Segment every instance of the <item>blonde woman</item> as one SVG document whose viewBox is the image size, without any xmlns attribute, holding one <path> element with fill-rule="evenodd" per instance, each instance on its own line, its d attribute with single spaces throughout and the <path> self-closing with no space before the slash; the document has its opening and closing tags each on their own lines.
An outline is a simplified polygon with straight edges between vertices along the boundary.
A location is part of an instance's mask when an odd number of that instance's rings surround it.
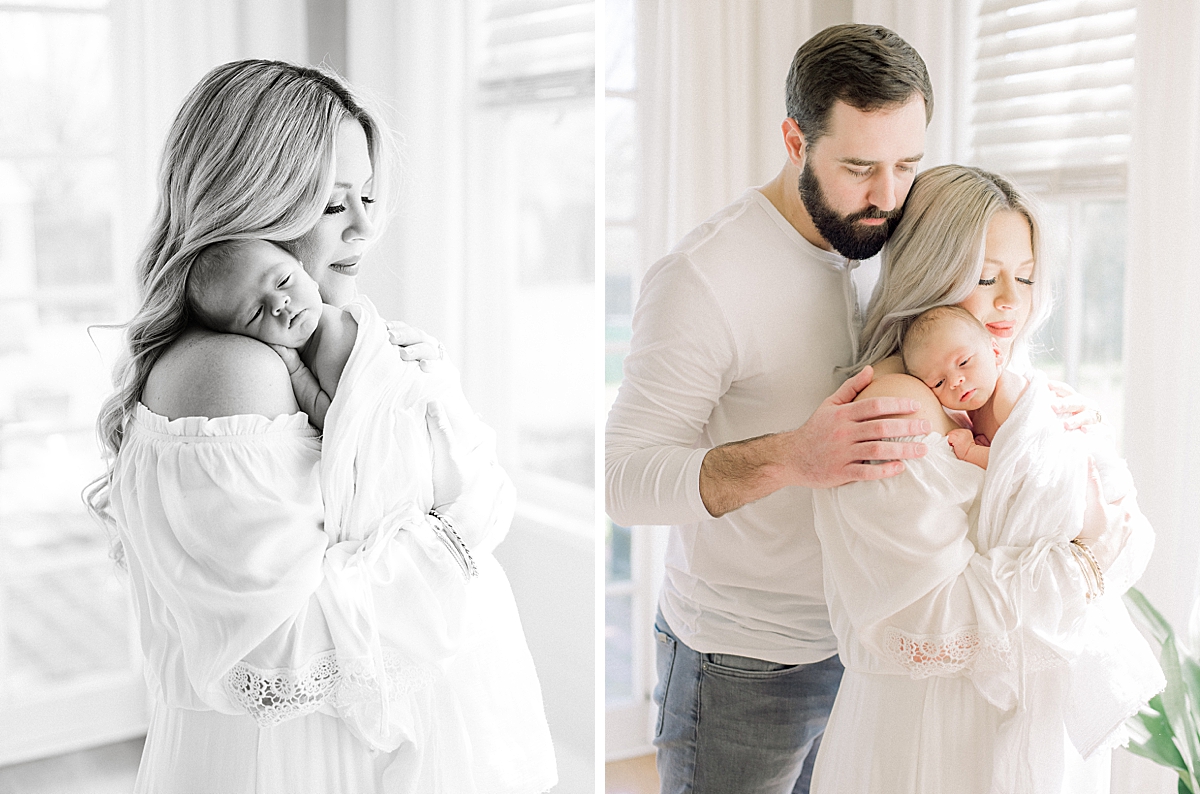
<svg viewBox="0 0 1200 794">
<path fill-rule="evenodd" d="M 1152 531 L 1138 510 L 1129 474 L 1094 416 L 1059 417 L 1047 379 L 1028 364 L 1027 337 L 1049 311 L 1049 281 L 1037 211 L 1028 198 L 997 174 L 950 164 L 921 173 L 914 182 L 902 220 L 884 250 L 882 273 L 868 309 L 855 370 L 871 365 L 876 378 L 858 397 L 897 396 L 918 400 L 934 431 L 923 438 L 930 452 L 892 479 L 856 483 L 814 493 L 817 531 L 822 545 L 826 595 L 845 673 L 814 771 L 813 792 L 833 793 L 1108 791 L 1108 750 L 1124 738 L 1123 722 L 1163 685 L 1160 669 L 1118 599 L 1145 568 L 1153 541 Z M 898 354 L 907 326 L 924 311 L 943 304 L 963 307 L 989 331 L 1004 364 L 1029 379 L 993 439 L 987 471 L 958 459 L 944 436 L 957 427 L 926 383 L 905 374 Z"/>
<path fill-rule="evenodd" d="M 457 533 L 478 564 L 489 604 L 515 617 L 511 594 L 490 553 L 512 518 L 512 490 L 451 372 L 430 365 L 433 387 L 453 409 L 394 418 L 427 428 L 402 450 L 385 449 L 407 499 L 402 509 L 380 510 L 357 532 L 346 516 L 387 506 L 387 488 L 375 486 L 369 504 L 343 500 L 335 523 L 323 509 L 321 491 L 361 493 L 342 465 L 329 477 L 320 438 L 298 407 L 283 359 L 259 340 L 206 330 L 187 312 L 186 291 L 191 266 L 207 247 L 233 240 L 267 240 L 283 246 L 302 263 L 326 303 L 374 311 L 355 291 L 355 277 L 373 237 L 389 174 L 388 133 L 342 81 L 332 74 L 279 62 L 248 60 L 216 67 L 188 95 L 168 135 L 159 180 L 158 210 L 137 267 L 142 303 L 127 330 L 128 351 L 98 423 L 111 466 L 86 496 L 92 509 L 112 526 L 132 586 L 153 710 L 136 788 L 137 792 L 347 792 L 540 792 L 554 784 L 554 766 L 537 684 L 523 639 L 498 649 L 473 606 L 478 597 L 436 540 Z M 344 385 L 349 395 L 370 385 Z"/>
</svg>

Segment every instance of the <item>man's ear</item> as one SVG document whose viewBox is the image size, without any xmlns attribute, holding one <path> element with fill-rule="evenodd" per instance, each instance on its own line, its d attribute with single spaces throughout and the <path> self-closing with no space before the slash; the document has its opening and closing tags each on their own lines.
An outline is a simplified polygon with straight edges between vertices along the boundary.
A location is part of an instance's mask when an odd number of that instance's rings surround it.
<svg viewBox="0 0 1200 794">
<path fill-rule="evenodd" d="M 807 150 L 806 141 L 795 120 L 787 117 L 781 124 L 785 145 L 788 154 L 789 162 L 803 170 Z"/>
</svg>

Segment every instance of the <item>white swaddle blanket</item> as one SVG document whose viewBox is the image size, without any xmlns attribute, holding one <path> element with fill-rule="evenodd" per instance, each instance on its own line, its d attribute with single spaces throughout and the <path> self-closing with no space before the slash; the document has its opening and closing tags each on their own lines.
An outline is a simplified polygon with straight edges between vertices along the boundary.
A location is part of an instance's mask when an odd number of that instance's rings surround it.
<svg viewBox="0 0 1200 794">
<path fill-rule="evenodd" d="M 546 790 L 554 781 L 554 759 L 539 686 L 506 576 L 489 551 L 507 531 L 513 504 L 511 484 L 494 460 L 494 434 L 471 414 L 454 429 L 471 449 L 488 456 L 496 493 L 489 526 L 474 529 L 469 555 L 428 514 L 433 505 L 431 448 L 426 411 L 431 402 L 467 409 L 456 376 L 445 361 L 434 374 L 400 358 L 376 309 L 360 296 L 344 307 L 359 324 L 356 340 L 326 418 L 321 461 L 321 482 L 330 547 L 326 554 L 326 575 L 346 585 L 323 590 L 322 609 L 341 618 L 329 623 L 344 668 L 351 659 L 358 686 L 340 691 L 336 710 L 365 741 L 382 750 L 404 749 L 413 778 L 399 791 L 518 792 Z"/>
<path fill-rule="evenodd" d="M 1011 713 L 1002 726 L 995 781 L 1028 780 L 1029 767 L 1020 768 L 1023 758 L 1042 773 L 1062 766 L 1046 755 L 1058 752 L 1057 725 L 1065 724 L 1071 741 L 1083 757 L 1127 741 L 1124 722 L 1166 684 L 1151 648 L 1133 626 L 1121 598 L 1145 562 L 1121 560 L 1107 578 L 1106 594 L 1088 605 L 1080 624 L 1067 631 L 1046 631 L 1063 607 L 1055 598 L 1039 598 L 1039 557 L 1035 555 L 1006 572 L 1017 580 L 1007 588 L 1018 623 L 1007 635 L 1002 652 L 971 670 L 972 681 L 991 703 Z M 1066 432 L 1052 407 L 1045 376 L 1037 372 L 993 440 L 981 496 L 976 541 L 979 552 L 995 559 L 1011 556 L 1009 551 L 1071 541 L 1081 527 L 1090 458 L 1096 463 L 1105 502 L 1114 503 L 1132 493 L 1132 483 L 1124 465 L 1106 439 L 1084 432 Z M 1139 514 L 1127 520 L 1145 520 Z"/>
</svg>

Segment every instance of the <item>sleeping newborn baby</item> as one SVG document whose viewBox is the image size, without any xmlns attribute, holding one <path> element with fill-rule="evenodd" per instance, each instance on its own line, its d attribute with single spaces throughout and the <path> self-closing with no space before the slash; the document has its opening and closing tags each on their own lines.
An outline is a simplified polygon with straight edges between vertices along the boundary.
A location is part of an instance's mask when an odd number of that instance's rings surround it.
<svg viewBox="0 0 1200 794">
<path fill-rule="evenodd" d="M 901 355 L 907 373 L 919 379 L 929 387 L 944 407 L 965 412 L 971 421 L 973 430 L 958 427 L 946 436 L 957 458 L 987 469 L 990 441 L 1008 416 L 1028 381 L 1004 367 L 999 348 L 985 327 L 964 308 L 948 305 L 927 310 L 917 317 L 907 331 L 901 344 Z"/>
</svg>

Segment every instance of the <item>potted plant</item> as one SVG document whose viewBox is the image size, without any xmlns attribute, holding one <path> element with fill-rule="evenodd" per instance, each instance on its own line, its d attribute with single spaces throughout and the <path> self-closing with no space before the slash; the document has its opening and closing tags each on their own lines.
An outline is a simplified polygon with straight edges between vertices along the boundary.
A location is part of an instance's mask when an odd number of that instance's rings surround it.
<svg viewBox="0 0 1200 794">
<path fill-rule="evenodd" d="M 1176 771 L 1179 776 L 1178 790 L 1179 794 L 1200 794 L 1200 658 L 1197 654 L 1200 637 L 1191 637 L 1191 649 L 1181 646 L 1171 626 L 1138 589 L 1130 589 L 1124 599 L 1133 615 L 1159 646 L 1161 666 L 1167 682 L 1166 688 L 1127 723 L 1132 737 L 1128 747 L 1130 751 Z"/>
</svg>

